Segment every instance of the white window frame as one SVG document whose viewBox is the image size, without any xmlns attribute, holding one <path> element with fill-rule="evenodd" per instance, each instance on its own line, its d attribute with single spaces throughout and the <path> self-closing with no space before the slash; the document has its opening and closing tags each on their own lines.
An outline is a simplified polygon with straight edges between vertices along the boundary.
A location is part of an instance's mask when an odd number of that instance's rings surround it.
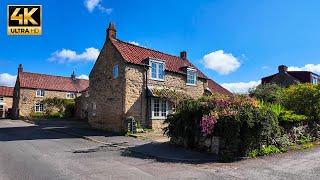
<svg viewBox="0 0 320 180">
<path fill-rule="evenodd" d="M 319 79 L 320 78 L 314 75 L 312 75 L 312 84 L 313 84 L 317 85 L 319 82 L 318 78 Z"/>
<path fill-rule="evenodd" d="M 158 98 L 151 98 L 151 119 L 166 119 L 169 114 L 170 110 L 169 109 L 169 102 L 166 100 Z M 159 115 L 155 115 L 154 106 L 155 104 L 155 100 L 159 100 Z M 164 101 L 166 108 L 166 112 L 165 110 L 166 115 L 164 117 L 162 114 L 163 110 L 162 112 L 162 104 Z"/>
<path fill-rule="evenodd" d="M 113 66 L 113 76 L 115 79 L 119 77 L 119 65 L 117 64 Z"/>
<path fill-rule="evenodd" d="M 66 98 L 69 99 L 75 99 L 76 98 L 76 94 L 73 92 L 67 92 L 66 94 Z M 74 97 L 71 97 L 72 96 Z"/>
<path fill-rule="evenodd" d="M 41 89 L 37 89 L 36 92 L 36 97 L 44 97 L 45 95 L 45 90 Z"/>
<path fill-rule="evenodd" d="M 153 60 L 149 60 L 150 72 L 150 77 L 152 80 L 163 81 L 164 81 L 165 77 L 165 63 L 162 61 L 151 59 Z M 159 67 L 160 63 L 163 67 L 163 78 L 159 78 Z M 156 77 L 152 77 L 152 64 L 155 64 L 156 66 Z"/>
<path fill-rule="evenodd" d="M 0 96 L 0 102 L 4 102 L 4 96 Z"/>
<path fill-rule="evenodd" d="M 44 112 L 45 109 L 44 104 L 40 103 L 36 103 L 35 106 L 35 112 Z M 42 105 L 42 110 L 41 108 Z M 38 108 L 38 109 L 37 110 L 37 108 Z"/>
<path fill-rule="evenodd" d="M 187 76 L 186 85 L 195 86 L 197 85 L 197 70 L 193 68 L 187 68 Z M 188 82 L 189 78 L 188 79 L 189 75 L 189 72 L 193 72 L 194 74 L 194 80 L 193 78 L 194 82 L 195 83 L 190 83 Z"/>
</svg>

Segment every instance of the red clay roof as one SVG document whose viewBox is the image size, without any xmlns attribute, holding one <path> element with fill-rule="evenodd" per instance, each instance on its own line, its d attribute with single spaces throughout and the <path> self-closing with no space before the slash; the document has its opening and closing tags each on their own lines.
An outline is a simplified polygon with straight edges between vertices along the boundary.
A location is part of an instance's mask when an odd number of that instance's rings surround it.
<svg viewBox="0 0 320 180">
<path fill-rule="evenodd" d="M 112 39 L 111 41 L 126 61 L 131 63 L 141 65 L 146 65 L 145 60 L 148 58 L 152 58 L 159 59 L 165 61 L 165 67 L 167 71 L 175 72 L 177 73 L 186 74 L 185 70 L 183 69 L 186 67 L 192 67 L 196 69 L 197 69 L 198 77 L 204 78 L 207 79 L 207 77 L 191 63 L 187 60 L 180 58 L 181 57 L 171 55 L 154 50 L 124 42 L 120 40 L 116 39 Z"/>
<path fill-rule="evenodd" d="M 19 75 L 20 87 L 23 88 L 41 89 L 50 90 L 60 91 L 73 92 L 80 92 L 86 89 L 89 85 L 89 80 L 79 79 L 72 80 L 72 78 L 70 77 L 66 77 L 49 75 L 33 73 L 25 72 L 21 72 Z"/>
<path fill-rule="evenodd" d="M 12 87 L 0 86 L 0 96 L 11 97 L 13 97 L 13 88 Z"/>
<path fill-rule="evenodd" d="M 232 95 L 232 93 L 226 89 L 224 88 L 220 85 L 214 81 L 210 79 L 208 81 L 208 85 L 209 89 L 213 92 L 211 93 L 218 93 L 228 95 Z"/>
</svg>

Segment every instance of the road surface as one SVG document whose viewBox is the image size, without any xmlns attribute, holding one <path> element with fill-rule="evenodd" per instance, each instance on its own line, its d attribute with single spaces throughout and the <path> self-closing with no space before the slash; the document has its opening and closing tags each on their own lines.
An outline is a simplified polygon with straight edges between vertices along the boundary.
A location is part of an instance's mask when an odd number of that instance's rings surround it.
<svg viewBox="0 0 320 180">
<path fill-rule="evenodd" d="M 124 150 L 116 147 L 110 147 L 106 146 L 79 138 L 49 130 L 45 127 L 32 125 L 22 121 L 0 120 L 0 180 L 39 180 L 43 179 L 47 180 L 54 179 L 118 179 L 320 179 L 320 149 L 315 149 L 279 155 L 271 157 L 248 160 L 232 163 L 223 164 L 219 163 L 190 164 L 167 162 L 158 162 L 155 160 L 137 156 L 134 157 L 125 155 Z"/>
</svg>

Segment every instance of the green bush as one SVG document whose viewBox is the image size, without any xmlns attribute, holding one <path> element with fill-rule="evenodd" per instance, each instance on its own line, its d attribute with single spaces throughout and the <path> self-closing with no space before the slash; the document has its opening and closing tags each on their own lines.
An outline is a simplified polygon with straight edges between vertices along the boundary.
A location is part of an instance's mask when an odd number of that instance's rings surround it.
<svg viewBox="0 0 320 180">
<path fill-rule="evenodd" d="M 281 153 L 280 149 L 273 145 L 269 145 L 271 146 L 262 146 L 262 147 L 259 152 L 260 157 L 261 156 L 264 156 L 277 153 Z"/>
<path fill-rule="evenodd" d="M 253 97 L 254 97 L 261 101 L 269 103 L 280 103 L 282 100 L 282 96 L 283 92 L 282 91 L 283 89 L 279 86 L 275 84 L 262 84 L 253 89 L 252 88 L 249 92 L 250 96 Z"/>
<path fill-rule="evenodd" d="M 44 104 L 46 108 L 45 107 L 45 112 L 43 116 L 43 117 L 50 118 L 68 118 L 73 116 L 75 108 L 75 101 L 72 99 L 63 99 L 55 97 L 53 98 L 48 98 L 42 101 Z"/>
<path fill-rule="evenodd" d="M 283 104 L 285 108 L 292 111 L 297 114 L 305 115 L 309 120 L 318 121 L 320 120 L 320 85 L 304 84 L 296 84 L 298 85 L 293 85 L 288 88 L 284 90 L 283 97 Z"/>
<path fill-rule="evenodd" d="M 259 149 L 255 149 L 253 150 L 249 153 L 249 157 L 254 158 L 256 158 L 258 156 L 266 156 L 271 154 L 275 154 L 283 152 L 282 150 L 281 150 L 277 147 L 273 145 L 268 145 L 270 146 L 263 146 Z"/>
<path fill-rule="evenodd" d="M 255 149 L 253 150 L 250 152 L 249 152 L 248 156 L 252 158 L 257 158 L 255 157 L 259 156 L 259 150 Z"/>
<path fill-rule="evenodd" d="M 308 149 L 313 147 L 313 144 L 311 143 L 307 143 L 302 145 L 302 149 Z"/>
<path fill-rule="evenodd" d="M 298 122 L 304 121 L 307 120 L 307 117 L 304 115 L 295 114 L 293 111 L 286 110 L 281 104 L 273 104 L 261 102 L 260 105 L 264 107 L 268 108 L 274 113 L 278 116 L 278 119 L 280 123 Z"/>
<path fill-rule="evenodd" d="M 303 136 L 305 135 L 301 136 L 298 140 L 297 143 L 302 145 L 310 143 L 314 140 L 313 139 L 310 135 Z"/>
</svg>

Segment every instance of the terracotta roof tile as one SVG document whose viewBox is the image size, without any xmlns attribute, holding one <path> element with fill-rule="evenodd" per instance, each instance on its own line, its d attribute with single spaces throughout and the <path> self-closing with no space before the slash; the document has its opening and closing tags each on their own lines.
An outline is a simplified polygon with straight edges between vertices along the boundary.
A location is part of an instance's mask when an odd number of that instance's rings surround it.
<svg viewBox="0 0 320 180">
<path fill-rule="evenodd" d="M 214 81 L 210 79 L 208 81 L 208 85 L 209 89 L 213 92 L 211 93 L 216 93 L 228 95 L 232 95 L 232 93 L 226 89 L 224 88 L 220 85 Z"/>
<path fill-rule="evenodd" d="M 11 97 L 13 97 L 13 88 L 12 87 L 0 86 L 0 96 Z"/>
<path fill-rule="evenodd" d="M 207 77 L 191 63 L 187 60 L 181 58 L 177 56 L 170 55 L 165 53 L 154 50 L 124 42 L 120 40 L 116 39 L 112 40 L 111 41 L 121 54 L 124 59 L 128 62 L 135 64 L 141 65 L 145 65 L 144 61 L 148 58 L 152 58 L 159 59 L 165 61 L 165 67 L 167 71 L 169 71 L 179 73 L 186 74 L 185 70 L 183 69 L 186 67 L 192 67 L 196 69 L 197 69 L 198 77 L 204 78 L 207 79 Z"/>
<path fill-rule="evenodd" d="M 76 92 L 80 92 L 84 90 L 89 86 L 89 82 L 88 80 L 80 79 L 72 80 L 72 78 L 70 77 L 66 77 L 49 75 L 33 73 L 25 72 L 21 72 L 19 75 L 20 87 L 23 88 L 42 89 L 60 91 Z"/>
</svg>

